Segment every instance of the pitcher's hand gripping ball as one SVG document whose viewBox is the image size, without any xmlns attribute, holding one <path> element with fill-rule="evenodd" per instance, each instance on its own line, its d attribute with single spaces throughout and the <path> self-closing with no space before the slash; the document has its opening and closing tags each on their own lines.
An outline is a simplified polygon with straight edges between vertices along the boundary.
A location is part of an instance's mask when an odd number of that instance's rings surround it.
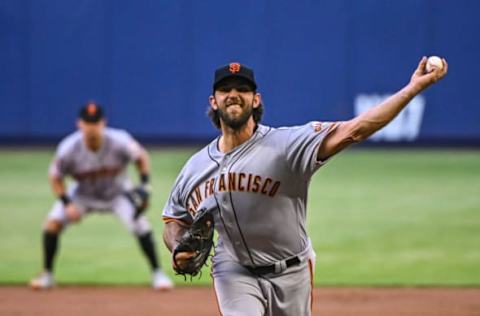
<svg viewBox="0 0 480 316">
<path fill-rule="evenodd" d="M 429 73 L 433 71 L 435 69 L 443 69 L 443 62 L 441 58 L 437 56 L 430 56 L 427 60 L 426 68 L 426 72 Z"/>
<path fill-rule="evenodd" d="M 135 209 L 134 218 L 135 221 L 139 216 L 145 212 L 149 205 L 150 194 L 150 190 L 148 186 L 143 185 L 134 188 L 131 190 L 126 192 L 125 194 L 128 199 L 133 205 Z"/>
<path fill-rule="evenodd" d="M 208 258 L 213 246 L 214 224 L 213 215 L 209 212 L 199 210 L 199 211 L 191 226 L 187 229 L 178 242 L 179 242 L 173 253 L 173 266 L 176 273 L 184 276 L 189 275 L 192 277 L 198 274 Z M 185 264 L 179 265 L 176 259 L 176 255 L 181 252 L 188 252 L 195 253 L 195 256 L 191 257 Z"/>
</svg>

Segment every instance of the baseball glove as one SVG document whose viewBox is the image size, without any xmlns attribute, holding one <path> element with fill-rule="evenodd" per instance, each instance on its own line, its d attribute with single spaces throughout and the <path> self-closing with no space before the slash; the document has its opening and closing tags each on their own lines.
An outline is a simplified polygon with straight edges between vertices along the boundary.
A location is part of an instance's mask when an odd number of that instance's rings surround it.
<svg viewBox="0 0 480 316">
<path fill-rule="evenodd" d="M 198 274 L 208 258 L 213 246 L 214 222 L 212 213 L 200 210 L 194 220 L 191 226 L 187 229 L 178 242 L 179 242 L 173 253 L 173 266 L 176 273 L 184 276 L 189 275 L 192 277 Z M 188 260 L 181 268 L 176 261 L 176 255 L 181 252 L 194 252 L 196 255 Z"/>
<path fill-rule="evenodd" d="M 149 205 L 150 193 L 148 186 L 143 185 L 133 188 L 132 190 L 125 192 L 125 194 L 128 199 L 133 205 L 135 209 L 134 217 L 134 220 L 138 219 L 139 216 L 145 212 Z"/>
</svg>

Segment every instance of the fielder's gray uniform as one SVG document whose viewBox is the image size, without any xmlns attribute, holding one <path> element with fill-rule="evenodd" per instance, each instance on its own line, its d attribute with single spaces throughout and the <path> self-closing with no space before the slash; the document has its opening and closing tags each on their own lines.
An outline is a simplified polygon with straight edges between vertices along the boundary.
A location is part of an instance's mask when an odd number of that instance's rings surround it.
<svg viewBox="0 0 480 316">
<path fill-rule="evenodd" d="M 140 236 L 150 231 L 150 225 L 145 217 L 141 216 L 134 222 L 133 217 L 135 209 L 123 193 L 133 186 L 126 174 L 128 163 L 138 159 L 142 150 L 140 145 L 130 134 L 123 130 L 107 127 L 104 131 L 102 147 L 95 153 L 86 147 L 80 131 L 76 131 L 68 136 L 59 144 L 54 158 L 49 169 L 49 174 L 62 178 L 70 175 L 75 181 L 69 188 L 69 195 L 74 203 L 79 209 L 82 216 L 92 211 L 111 211 L 115 213 L 130 232 Z M 47 218 L 61 221 L 64 225 L 68 224 L 68 220 L 65 214 L 63 204 L 57 200 Z"/>
<path fill-rule="evenodd" d="M 177 220 L 191 223 L 195 212 L 204 208 L 213 212 L 219 237 L 213 260 L 212 274 L 220 309 L 223 315 L 311 315 L 311 296 L 315 256 L 306 231 L 306 208 L 308 188 L 311 176 L 324 162 L 317 161 L 317 153 L 320 143 L 335 124 L 329 123 L 312 122 L 302 126 L 275 129 L 260 124 L 250 139 L 230 152 L 225 154 L 218 150 L 218 138 L 193 156 L 184 167 L 177 179 L 163 213 L 165 221 Z"/>
</svg>

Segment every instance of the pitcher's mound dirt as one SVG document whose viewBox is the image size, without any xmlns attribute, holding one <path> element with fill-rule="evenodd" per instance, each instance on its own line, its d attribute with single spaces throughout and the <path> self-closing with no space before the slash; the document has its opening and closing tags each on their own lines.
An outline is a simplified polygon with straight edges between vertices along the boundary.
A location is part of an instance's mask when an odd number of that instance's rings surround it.
<svg viewBox="0 0 480 316">
<path fill-rule="evenodd" d="M 157 292 L 145 287 L 90 287 L 62 286 L 46 291 L 34 291 L 26 287 L 14 286 L 0 286 L 0 315 L 31 316 L 110 316 L 114 315 L 165 316 L 190 315 L 201 316 L 219 315 L 213 289 L 209 287 L 180 287 L 168 292 Z M 316 288 L 314 294 L 313 315 L 332 316 L 415 316 L 480 316 L 480 288 Z"/>
</svg>

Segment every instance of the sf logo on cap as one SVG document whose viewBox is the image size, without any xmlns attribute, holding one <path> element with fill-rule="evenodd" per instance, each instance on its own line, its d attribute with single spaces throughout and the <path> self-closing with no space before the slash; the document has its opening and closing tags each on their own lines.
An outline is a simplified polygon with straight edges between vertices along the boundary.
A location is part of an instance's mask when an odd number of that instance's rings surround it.
<svg viewBox="0 0 480 316">
<path fill-rule="evenodd" d="M 87 109 L 87 113 L 90 115 L 95 115 L 97 111 L 97 108 L 95 104 L 91 103 L 89 105 L 88 103 Z"/>
<path fill-rule="evenodd" d="M 230 63 L 229 67 L 229 71 L 232 73 L 236 73 L 240 71 L 241 67 L 242 66 L 238 63 Z"/>
</svg>

